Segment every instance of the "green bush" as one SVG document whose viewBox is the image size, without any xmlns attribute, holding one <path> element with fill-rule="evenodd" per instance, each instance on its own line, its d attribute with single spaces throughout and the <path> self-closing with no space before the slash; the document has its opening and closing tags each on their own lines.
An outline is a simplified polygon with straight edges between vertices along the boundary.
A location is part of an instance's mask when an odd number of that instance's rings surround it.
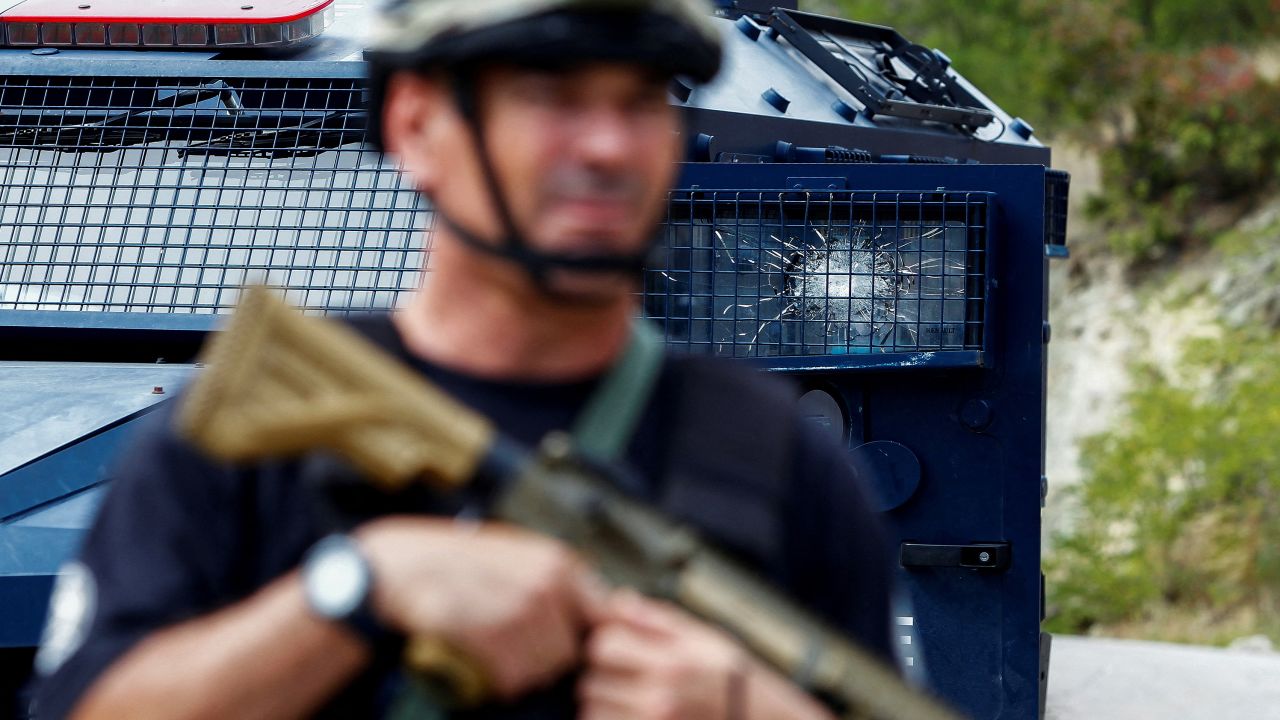
<svg viewBox="0 0 1280 720">
<path fill-rule="evenodd" d="M 1106 3 L 1077 0 L 992 0 L 982 3 L 941 3 L 934 0 L 840 0 L 833 3 L 840 14 L 856 20 L 892 26 L 912 41 L 942 49 L 952 58 L 956 68 L 1011 115 L 1025 117 L 1043 133 L 1068 129 L 1096 119 L 1100 111 L 1109 107 L 1116 87 L 1125 87 L 1130 70 L 1127 61 L 1137 40 L 1138 27 Z"/>
<path fill-rule="evenodd" d="M 1239 45 L 1250 45 L 1270 39 L 1280 27 L 1277 16 L 1280 8 L 1273 0 L 1229 0 L 1211 3 L 1200 0 L 1129 0 L 1119 4 L 1126 16 L 1132 19 L 1142 27 L 1145 41 L 1151 46 L 1166 49 L 1192 49 L 1228 43 Z"/>
<path fill-rule="evenodd" d="M 1275 617 L 1274 597 L 1280 589 L 1280 447 L 1280 336 L 1231 330 L 1220 340 L 1198 341 L 1187 347 L 1185 366 L 1171 376 L 1148 367 L 1139 369 L 1140 381 L 1128 399 L 1128 413 L 1117 431 L 1092 437 L 1082 446 L 1086 480 L 1074 492 L 1081 516 L 1072 533 L 1056 538 L 1054 554 L 1048 559 L 1050 627 L 1057 632 L 1082 632 L 1093 626 L 1136 621 L 1172 607 L 1209 609 L 1220 614 L 1246 609 L 1258 617 Z"/>
<path fill-rule="evenodd" d="M 1260 78 L 1249 59 L 1227 46 L 1205 50 L 1187 58 L 1157 53 L 1146 58 L 1134 92 L 1130 120 L 1101 151 L 1104 194 L 1089 209 L 1112 228 L 1112 247 L 1130 259 L 1145 259 L 1165 248 L 1177 249 L 1222 230 L 1238 213 L 1223 213 L 1220 227 L 1204 224 L 1204 208 L 1231 203 L 1244 210 L 1251 201 L 1274 188 L 1280 161 L 1280 83 Z"/>
</svg>

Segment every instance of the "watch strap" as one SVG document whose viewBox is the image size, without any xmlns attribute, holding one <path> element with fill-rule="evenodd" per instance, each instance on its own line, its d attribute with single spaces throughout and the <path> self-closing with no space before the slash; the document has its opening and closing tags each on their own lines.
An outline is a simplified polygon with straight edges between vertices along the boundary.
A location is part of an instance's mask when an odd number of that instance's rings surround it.
<svg viewBox="0 0 1280 720">
<path fill-rule="evenodd" d="M 392 631 L 378 619 L 373 610 L 367 596 L 364 601 L 349 614 L 337 620 L 350 629 L 364 641 L 376 652 L 386 649 L 398 647 L 402 642 L 397 634 Z"/>
<path fill-rule="evenodd" d="M 308 552 L 304 565 L 311 562 L 322 548 L 331 549 L 334 545 L 339 545 L 352 554 L 363 567 L 366 581 L 362 597 L 350 612 L 337 616 L 321 611 L 312 599 L 310 588 L 304 590 L 308 604 L 316 615 L 335 623 L 345 626 L 365 642 L 377 653 L 385 649 L 397 649 L 404 643 L 399 634 L 392 631 L 379 620 L 373 611 L 371 599 L 373 586 L 376 580 L 367 559 L 360 550 L 358 544 L 346 534 L 336 533 L 321 539 Z"/>
</svg>

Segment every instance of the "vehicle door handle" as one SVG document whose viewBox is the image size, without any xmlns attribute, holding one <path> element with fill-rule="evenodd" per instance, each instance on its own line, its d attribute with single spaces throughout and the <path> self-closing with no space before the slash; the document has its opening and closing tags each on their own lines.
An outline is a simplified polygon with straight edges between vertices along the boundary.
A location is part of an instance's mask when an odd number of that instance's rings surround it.
<svg viewBox="0 0 1280 720">
<path fill-rule="evenodd" d="M 957 567 L 983 570 L 1002 571 L 1007 569 L 1011 560 L 1011 544 L 1006 542 L 976 543 L 962 545 L 903 542 L 900 549 L 900 563 L 905 568 L 934 567 Z"/>
</svg>

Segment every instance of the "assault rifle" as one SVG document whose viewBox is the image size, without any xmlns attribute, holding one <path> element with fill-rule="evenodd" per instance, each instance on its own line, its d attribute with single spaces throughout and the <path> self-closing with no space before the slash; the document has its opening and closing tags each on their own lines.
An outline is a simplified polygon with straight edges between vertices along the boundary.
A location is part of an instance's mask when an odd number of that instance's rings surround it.
<svg viewBox="0 0 1280 720">
<path fill-rule="evenodd" d="M 261 287 L 248 289 L 226 329 L 211 340 L 204 359 L 208 367 L 194 383 L 177 418 L 183 433 L 212 456 L 227 461 L 245 461 L 325 449 L 342 455 L 379 487 L 392 492 L 423 481 L 443 492 L 457 491 L 473 482 L 492 482 L 498 497 L 493 516 L 560 539 L 581 553 L 609 582 L 672 601 L 733 633 L 761 659 L 816 693 L 848 709 L 847 717 L 908 720 L 953 720 L 956 715 L 904 683 L 897 674 L 772 587 L 699 539 L 696 533 L 640 502 L 621 494 L 608 480 L 608 470 L 577 456 L 567 436 L 553 434 L 535 451 L 504 437 L 489 420 L 454 401 L 419 375 L 343 326 L 296 312 Z M 440 679 L 461 704 L 482 702 L 489 690 L 482 670 L 438 638 L 410 638 L 404 661 L 416 671 Z"/>
</svg>

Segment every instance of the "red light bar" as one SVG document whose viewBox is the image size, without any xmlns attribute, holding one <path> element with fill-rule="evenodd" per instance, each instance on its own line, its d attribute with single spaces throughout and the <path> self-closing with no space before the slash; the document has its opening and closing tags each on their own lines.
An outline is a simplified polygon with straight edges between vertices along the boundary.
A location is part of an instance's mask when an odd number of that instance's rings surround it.
<svg viewBox="0 0 1280 720">
<path fill-rule="evenodd" d="M 320 35 L 334 20 L 333 0 L 155 0 L 148 2 L 137 0 L 25 0 L 0 13 L 0 47 L 45 47 L 201 49 L 223 49 L 253 47 L 283 47 Z"/>
</svg>

